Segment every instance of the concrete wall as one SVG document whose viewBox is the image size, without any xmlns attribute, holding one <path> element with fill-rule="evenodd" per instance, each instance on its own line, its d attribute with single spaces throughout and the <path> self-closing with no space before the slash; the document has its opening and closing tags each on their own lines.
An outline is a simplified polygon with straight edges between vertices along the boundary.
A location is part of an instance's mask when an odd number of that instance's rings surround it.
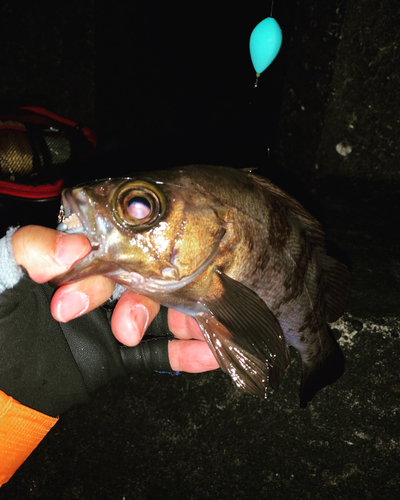
<svg viewBox="0 0 400 500">
<path fill-rule="evenodd" d="M 332 86 L 332 92 L 329 100 L 318 153 L 318 161 L 322 174 L 327 173 L 373 180 L 400 180 L 399 156 L 400 152 L 400 68 L 400 4 L 393 0 L 348 0 L 341 38 L 337 51 Z"/>
<path fill-rule="evenodd" d="M 285 89 L 281 112 L 280 160 L 285 169 L 299 172 L 307 178 L 321 177 L 327 174 L 359 179 L 386 180 L 400 180 L 400 170 L 397 159 L 399 151 L 399 105 L 400 101 L 399 70 L 400 17 L 399 4 L 392 0 L 349 0 L 329 2 L 330 6 L 317 2 L 297 2 L 298 20 L 295 24 L 289 50 Z"/>
</svg>

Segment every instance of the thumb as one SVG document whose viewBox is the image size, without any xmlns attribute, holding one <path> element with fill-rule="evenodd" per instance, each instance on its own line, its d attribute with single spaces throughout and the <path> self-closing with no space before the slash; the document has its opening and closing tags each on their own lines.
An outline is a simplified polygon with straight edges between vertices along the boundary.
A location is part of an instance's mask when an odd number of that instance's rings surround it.
<svg viewBox="0 0 400 500">
<path fill-rule="evenodd" d="M 42 283 L 46 282 L 69 269 L 74 263 L 90 253 L 91 247 L 89 240 L 82 234 L 67 234 L 51 229 L 39 226 L 26 226 L 17 230 L 12 237 L 12 245 L 16 262 L 20 265 L 25 268 L 31 278 L 38 283 Z"/>
</svg>

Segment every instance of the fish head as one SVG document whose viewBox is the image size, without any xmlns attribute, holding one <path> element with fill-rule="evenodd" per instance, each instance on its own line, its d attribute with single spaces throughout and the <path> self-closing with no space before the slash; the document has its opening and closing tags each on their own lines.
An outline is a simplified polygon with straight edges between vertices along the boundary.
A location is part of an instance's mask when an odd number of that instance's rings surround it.
<svg viewBox="0 0 400 500">
<path fill-rule="evenodd" d="M 56 286 L 81 279 L 93 274 L 102 274 L 140 293 L 174 290 L 181 288 L 198 277 L 211 263 L 219 251 L 220 242 L 224 234 L 224 224 L 215 208 L 212 197 L 198 191 L 189 179 L 175 178 L 162 172 L 151 175 L 102 180 L 63 191 L 59 229 L 68 232 L 84 232 L 90 240 L 93 251 L 66 273 L 55 280 Z"/>
</svg>

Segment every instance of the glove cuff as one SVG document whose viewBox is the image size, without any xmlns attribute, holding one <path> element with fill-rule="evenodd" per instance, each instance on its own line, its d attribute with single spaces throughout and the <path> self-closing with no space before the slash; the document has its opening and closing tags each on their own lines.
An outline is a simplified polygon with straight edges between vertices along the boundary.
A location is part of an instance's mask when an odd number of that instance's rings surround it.
<svg viewBox="0 0 400 500">
<path fill-rule="evenodd" d="M 7 230 L 6 236 L 0 239 L 0 294 L 6 289 L 11 288 L 17 284 L 23 274 L 22 268 L 15 262 L 11 241 L 12 236 L 19 227 L 13 227 Z"/>
</svg>

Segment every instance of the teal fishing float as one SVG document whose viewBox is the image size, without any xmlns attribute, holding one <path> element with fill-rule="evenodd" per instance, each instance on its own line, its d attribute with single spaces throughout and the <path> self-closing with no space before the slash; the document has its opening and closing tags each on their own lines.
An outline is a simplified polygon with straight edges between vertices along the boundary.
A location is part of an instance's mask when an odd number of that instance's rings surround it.
<svg viewBox="0 0 400 500">
<path fill-rule="evenodd" d="M 259 76 L 273 61 L 277 55 L 282 44 L 282 31 L 279 25 L 275 19 L 270 16 L 259 23 L 253 30 L 250 37 L 250 54 L 253 66 L 256 72 L 256 81 L 255 86 L 257 86 Z"/>
</svg>

